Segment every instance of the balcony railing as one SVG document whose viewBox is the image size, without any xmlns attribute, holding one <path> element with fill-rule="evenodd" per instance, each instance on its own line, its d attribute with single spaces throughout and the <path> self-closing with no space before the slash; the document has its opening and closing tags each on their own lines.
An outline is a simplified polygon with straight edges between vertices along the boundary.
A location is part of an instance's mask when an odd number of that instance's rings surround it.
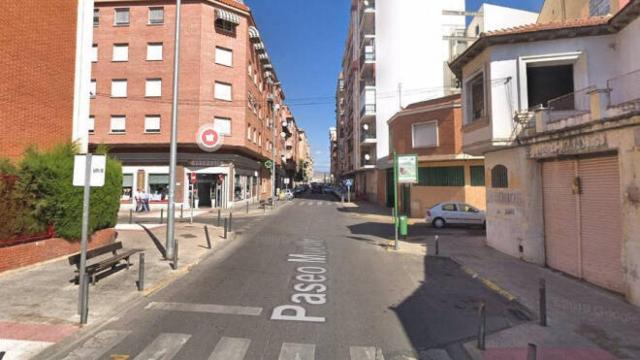
<svg viewBox="0 0 640 360">
<path fill-rule="evenodd" d="M 362 106 L 361 113 L 361 117 L 370 116 L 372 116 L 376 114 L 376 104 L 365 104 Z"/>
<path fill-rule="evenodd" d="M 368 141 L 369 140 L 377 140 L 376 133 L 375 131 L 368 130 L 370 131 L 362 132 L 361 135 L 361 143 L 364 143 Z"/>
<path fill-rule="evenodd" d="M 596 87 L 588 87 L 553 99 L 548 101 L 549 119 L 551 122 L 560 120 L 566 118 L 583 115 L 589 113 L 590 109 L 590 94 Z"/>
</svg>

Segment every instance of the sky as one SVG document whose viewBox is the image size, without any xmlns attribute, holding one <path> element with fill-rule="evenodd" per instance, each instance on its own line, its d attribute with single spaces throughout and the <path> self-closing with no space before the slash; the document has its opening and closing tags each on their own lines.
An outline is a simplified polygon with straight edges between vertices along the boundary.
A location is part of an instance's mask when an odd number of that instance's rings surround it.
<svg viewBox="0 0 640 360">
<path fill-rule="evenodd" d="M 286 101 L 291 105 L 297 124 L 306 131 L 309 136 L 315 171 L 328 171 L 330 166 L 329 153 L 329 128 L 335 126 L 335 92 L 348 28 L 350 0 L 244 0 L 251 8 L 279 79 L 285 91 Z M 538 12 L 544 0 L 466 0 L 467 11 L 477 10 L 482 3 L 488 3 L 513 7 Z"/>
</svg>

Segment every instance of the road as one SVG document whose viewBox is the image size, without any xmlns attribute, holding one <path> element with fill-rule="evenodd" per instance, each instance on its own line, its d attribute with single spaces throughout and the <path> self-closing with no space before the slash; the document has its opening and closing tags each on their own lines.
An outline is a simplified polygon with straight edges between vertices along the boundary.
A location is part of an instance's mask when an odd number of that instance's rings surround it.
<svg viewBox="0 0 640 360">
<path fill-rule="evenodd" d="M 519 309 L 466 275 L 454 262 L 446 258 L 396 253 L 387 250 L 372 240 L 375 235 L 389 233 L 389 225 L 349 212 L 328 195 L 307 195 L 286 204 L 278 213 L 250 223 L 238 219 L 235 225 L 241 234 L 234 247 L 223 256 L 212 256 L 193 269 L 189 274 L 135 306 L 60 357 L 68 359 L 110 359 L 112 355 L 128 355 L 130 359 L 194 359 L 227 360 L 260 359 L 301 360 L 460 359 L 467 359 L 460 344 L 473 339 L 477 330 L 477 309 L 480 301 L 487 301 L 487 325 L 490 332 L 505 328 L 523 321 L 516 316 Z M 468 236 L 469 232 L 461 229 L 461 236 Z"/>
</svg>

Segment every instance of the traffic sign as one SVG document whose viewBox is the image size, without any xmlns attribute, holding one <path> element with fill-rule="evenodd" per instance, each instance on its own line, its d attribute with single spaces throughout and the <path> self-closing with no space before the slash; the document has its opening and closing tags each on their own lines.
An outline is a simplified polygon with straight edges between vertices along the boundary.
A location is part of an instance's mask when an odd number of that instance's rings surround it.
<svg viewBox="0 0 640 360">
<path fill-rule="evenodd" d="M 193 183 L 194 185 L 197 181 L 197 173 L 193 172 L 192 174 L 191 172 L 191 177 L 190 177 L 192 185 Z"/>
<path fill-rule="evenodd" d="M 264 166 L 265 164 L 265 168 L 270 169 L 271 169 L 273 165 L 273 161 L 271 160 L 266 160 Z"/>
<path fill-rule="evenodd" d="M 103 187 L 105 182 L 106 160 L 106 155 L 91 155 L 90 185 L 92 187 Z M 74 164 L 73 185 L 79 187 L 85 186 L 85 173 L 87 160 L 86 159 L 86 155 L 75 155 Z"/>
<path fill-rule="evenodd" d="M 213 152 L 217 150 L 221 147 L 223 142 L 222 139 L 223 139 L 215 129 L 212 124 L 205 124 L 200 127 L 197 133 L 196 141 L 201 150 L 208 152 Z"/>
<path fill-rule="evenodd" d="M 350 187 L 353 185 L 353 179 L 346 179 L 345 182 L 345 186 Z"/>
</svg>

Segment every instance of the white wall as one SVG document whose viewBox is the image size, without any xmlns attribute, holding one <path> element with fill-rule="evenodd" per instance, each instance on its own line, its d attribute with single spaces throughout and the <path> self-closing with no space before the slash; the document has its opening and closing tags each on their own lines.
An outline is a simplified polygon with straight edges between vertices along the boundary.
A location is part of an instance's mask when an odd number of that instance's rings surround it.
<svg viewBox="0 0 640 360">
<path fill-rule="evenodd" d="M 538 13 L 490 4 L 485 3 L 476 11 L 482 14 L 474 16 L 469 25 L 467 31 L 467 35 L 472 37 L 476 36 L 475 30 L 478 25 L 480 33 L 487 32 L 514 27 L 522 25 L 536 23 L 538 17 Z"/>
</svg>

